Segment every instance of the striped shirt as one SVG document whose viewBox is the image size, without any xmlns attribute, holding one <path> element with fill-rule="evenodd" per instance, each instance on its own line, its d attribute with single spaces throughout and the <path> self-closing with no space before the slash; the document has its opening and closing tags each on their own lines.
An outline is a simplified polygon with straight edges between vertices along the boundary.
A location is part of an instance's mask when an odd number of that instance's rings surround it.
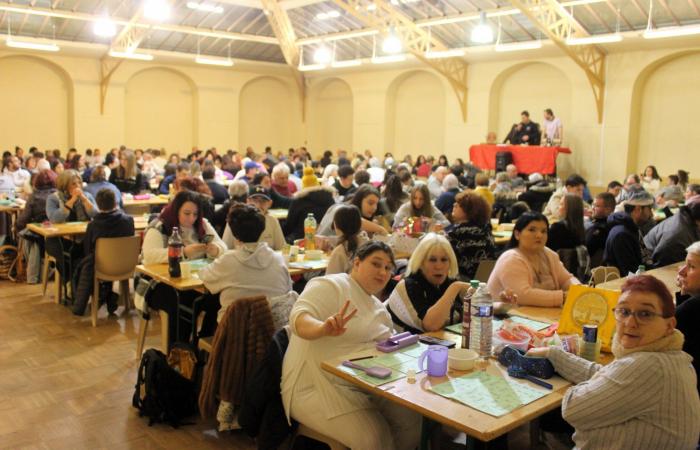
<svg viewBox="0 0 700 450">
<path fill-rule="evenodd" d="M 700 401 L 696 387 L 696 375 L 689 355 L 681 351 L 631 353 L 604 366 L 590 362 L 557 348 L 551 348 L 549 358 L 557 372 L 566 379 L 577 384 L 566 392 L 562 405 L 563 416 L 576 430 L 573 437 L 577 449 L 618 449 L 622 450 L 645 449 L 695 449 L 700 435 Z"/>
</svg>

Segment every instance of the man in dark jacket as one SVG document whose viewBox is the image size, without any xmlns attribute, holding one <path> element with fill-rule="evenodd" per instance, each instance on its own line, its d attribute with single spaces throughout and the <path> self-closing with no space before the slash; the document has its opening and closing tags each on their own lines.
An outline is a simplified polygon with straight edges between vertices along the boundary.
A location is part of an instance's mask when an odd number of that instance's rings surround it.
<svg viewBox="0 0 700 450">
<path fill-rule="evenodd" d="M 607 265 L 617 267 L 623 276 L 636 271 L 641 264 L 648 267 L 652 265 L 651 254 L 644 245 L 643 238 L 639 225 L 647 221 L 653 214 L 652 209 L 654 202 L 653 196 L 645 191 L 635 192 L 624 204 L 624 212 L 613 213 L 608 219 L 610 230 L 605 246 L 603 258 Z"/>
<path fill-rule="evenodd" d="M 616 203 L 615 198 L 611 193 L 604 192 L 597 195 L 593 202 L 593 212 L 590 224 L 586 227 L 585 236 L 585 244 L 591 259 L 591 267 L 595 267 L 601 264 L 606 241 L 609 233 L 608 218 L 614 211 Z"/>
<path fill-rule="evenodd" d="M 225 203 L 229 198 L 229 194 L 227 189 L 224 185 L 220 183 L 215 180 L 215 168 L 212 164 L 212 166 L 206 166 L 202 172 L 202 177 L 204 181 L 212 192 L 213 200 L 215 205 L 219 205 Z"/>
<path fill-rule="evenodd" d="M 94 256 L 96 243 L 99 238 L 111 238 L 133 236 L 135 232 L 133 217 L 127 215 L 118 209 L 114 193 L 108 189 L 103 189 L 97 192 L 96 203 L 100 211 L 87 226 L 86 235 L 84 241 L 84 248 L 85 256 L 78 265 L 73 278 L 75 297 L 73 308 L 73 313 L 77 315 L 83 315 L 92 291 L 94 272 Z M 112 292 L 112 282 L 100 282 L 100 303 L 107 302 L 108 311 L 111 315 L 117 308 L 117 295 Z"/>
<path fill-rule="evenodd" d="M 700 196 L 694 196 L 686 204 L 680 208 L 678 213 L 656 225 L 644 238 L 645 245 L 651 251 L 654 263 L 659 266 L 663 266 L 685 260 L 686 248 L 693 243 L 700 240 Z"/>
</svg>

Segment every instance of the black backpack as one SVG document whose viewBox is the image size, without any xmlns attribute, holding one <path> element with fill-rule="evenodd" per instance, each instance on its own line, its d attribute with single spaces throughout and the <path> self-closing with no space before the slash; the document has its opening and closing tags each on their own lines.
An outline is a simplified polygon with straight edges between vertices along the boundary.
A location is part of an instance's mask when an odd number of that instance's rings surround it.
<svg viewBox="0 0 700 450">
<path fill-rule="evenodd" d="M 168 423 L 175 428 L 182 424 L 182 420 L 195 414 L 197 410 L 197 402 L 196 383 L 185 378 L 169 365 L 166 356 L 161 352 L 155 349 L 149 349 L 143 355 L 139 367 L 132 405 L 139 410 L 139 417 L 148 416 L 150 425 L 160 422 Z"/>
</svg>

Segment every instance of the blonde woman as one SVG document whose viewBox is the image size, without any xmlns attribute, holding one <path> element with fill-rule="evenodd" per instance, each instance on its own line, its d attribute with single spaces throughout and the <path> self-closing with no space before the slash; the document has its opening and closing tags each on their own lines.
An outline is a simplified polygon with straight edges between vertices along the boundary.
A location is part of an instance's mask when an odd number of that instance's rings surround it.
<svg viewBox="0 0 700 450">
<path fill-rule="evenodd" d="M 433 331 L 439 330 L 447 323 L 451 309 L 455 302 L 459 300 L 458 295 L 469 288 L 469 284 L 456 280 L 459 268 L 456 257 L 450 243 L 444 236 L 430 232 L 422 239 L 410 258 L 406 272 L 406 276 L 396 287 L 385 304 L 395 325 L 405 330 L 414 332 Z"/>
<path fill-rule="evenodd" d="M 109 178 L 109 182 L 115 185 L 123 193 L 139 194 L 144 184 L 143 177 L 136 163 L 136 158 L 132 150 L 122 150 L 119 160 L 120 164 L 116 169 L 112 171 Z"/>
</svg>

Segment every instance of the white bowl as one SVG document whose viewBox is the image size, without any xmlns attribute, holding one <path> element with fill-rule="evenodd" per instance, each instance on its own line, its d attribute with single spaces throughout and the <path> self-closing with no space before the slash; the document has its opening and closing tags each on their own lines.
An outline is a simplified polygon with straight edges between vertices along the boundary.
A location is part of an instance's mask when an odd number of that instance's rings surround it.
<svg viewBox="0 0 700 450">
<path fill-rule="evenodd" d="M 474 366 L 475 361 L 477 360 L 479 355 L 476 351 L 469 349 L 453 348 L 449 350 L 448 355 L 449 365 L 450 369 L 461 371 L 471 370 Z"/>
</svg>

